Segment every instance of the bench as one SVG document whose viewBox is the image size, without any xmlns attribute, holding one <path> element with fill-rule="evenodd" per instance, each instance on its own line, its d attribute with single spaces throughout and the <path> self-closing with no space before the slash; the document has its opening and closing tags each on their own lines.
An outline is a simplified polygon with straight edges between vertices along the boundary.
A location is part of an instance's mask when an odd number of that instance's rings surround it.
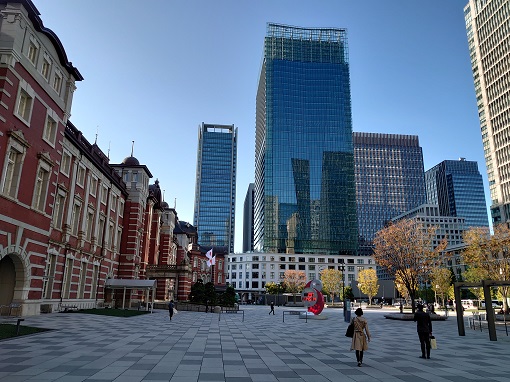
<svg viewBox="0 0 510 382">
<path fill-rule="evenodd" d="M 218 316 L 219 320 L 218 318 L 219 322 L 221 318 L 221 313 L 230 314 L 242 314 L 242 322 L 244 322 L 244 310 L 241 310 L 237 308 L 226 308 L 222 307 Z"/>
<path fill-rule="evenodd" d="M 0 324 L 12 324 L 16 323 L 16 333 L 17 337 L 19 334 L 21 323 L 21 322 L 25 320 L 22 318 L 12 317 L 14 318 L 1 318 L 0 320 Z"/>
<path fill-rule="evenodd" d="M 0 308 L 0 316 L 14 317 L 18 317 L 21 316 L 21 304 L 17 303 L 12 303 L 8 305 L 1 305 Z"/>
<path fill-rule="evenodd" d="M 303 313 L 302 311 L 290 310 L 286 310 L 288 311 L 283 311 L 283 322 L 285 322 L 285 317 L 286 313 L 288 315 L 298 315 L 298 316 L 302 313 Z"/>
<path fill-rule="evenodd" d="M 473 312 L 472 316 L 468 316 L 467 318 L 468 322 L 468 326 L 474 330 L 478 329 L 477 328 L 477 323 L 480 330 L 481 331 L 482 331 L 482 327 L 483 325 L 487 325 L 486 313 L 477 313 Z"/>
<path fill-rule="evenodd" d="M 76 311 L 79 309 L 77 305 L 60 305 L 59 310 L 59 312 L 63 312 Z"/>
</svg>

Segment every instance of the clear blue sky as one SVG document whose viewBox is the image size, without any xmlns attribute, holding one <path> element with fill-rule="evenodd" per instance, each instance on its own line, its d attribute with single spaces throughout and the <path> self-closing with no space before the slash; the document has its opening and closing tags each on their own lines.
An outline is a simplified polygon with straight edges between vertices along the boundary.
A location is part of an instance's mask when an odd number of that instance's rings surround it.
<svg viewBox="0 0 510 382">
<path fill-rule="evenodd" d="M 353 131 L 418 135 L 423 149 L 425 171 L 443 160 L 463 158 L 476 161 L 484 179 L 487 201 L 489 197 L 463 13 L 467 0 L 429 0 L 424 2 L 405 0 L 333 0 L 329 1 L 279 0 L 240 1 L 236 0 L 154 0 L 150 1 L 118 0 L 34 0 L 44 24 L 59 36 L 70 59 L 86 79 L 78 84 L 73 103 L 71 120 L 92 143 L 98 130 L 98 144 L 106 154 L 109 148 L 111 163 L 120 163 L 131 151 L 131 141 L 135 141 L 134 156 L 147 166 L 165 191 L 165 199 L 173 207 L 175 198 L 179 219 L 192 223 L 195 180 L 198 127 L 201 123 L 236 124 L 239 133 L 235 251 L 241 251 L 243 205 L 248 185 L 254 178 L 255 100 L 267 21 L 305 27 L 335 27 L 348 29 L 353 123 Z"/>
</svg>

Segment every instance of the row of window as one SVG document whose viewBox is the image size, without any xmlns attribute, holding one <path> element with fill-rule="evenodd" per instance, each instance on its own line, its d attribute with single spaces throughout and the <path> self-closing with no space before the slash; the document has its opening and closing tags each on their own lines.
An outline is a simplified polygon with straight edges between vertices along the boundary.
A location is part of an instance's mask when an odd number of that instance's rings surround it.
<svg viewBox="0 0 510 382">
<path fill-rule="evenodd" d="M 373 264 L 373 259 L 369 258 L 368 259 L 362 258 L 350 258 L 346 259 L 342 258 L 338 258 L 336 262 L 343 264 L 343 263 L 352 264 L 366 264 Z M 269 261 L 273 262 L 276 260 L 276 256 L 252 256 L 251 261 L 255 262 L 260 260 L 265 261 L 269 258 Z M 313 263 L 317 261 L 315 257 L 306 258 L 304 257 L 297 257 L 299 263 Z M 288 257 L 284 256 L 279 256 L 278 260 L 281 262 L 296 262 L 296 256 L 291 256 Z M 335 263 L 335 258 L 327 258 L 319 257 L 317 260 L 318 263 Z M 229 258 L 229 263 L 242 262 L 243 260 L 243 256 L 238 257 L 234 256 Z M 250 259 L 247 255 L 246 260 L 250 261 Z M 257 266 L 258 268 L 258 264 L 251 264 Z M 263 268 L 265 265 L 263 263 Z"/>
<path fill-rule="evenodd" d="M 247 279 L 243 281 L 233 280 L 228 281 L 227 283 L 235 288 L 240 289 L 257 289 L 261 288 L 264 289 L 267 281 L 249 280 Z M 347 283 L 348 285 L 355 281 L 355 274 L 347 274 L 348 278 Z M 311 272 L 308 276 L 308 280 L 312 280 L 316 278 L 316 274 Z M 279 278 L 283 280 L 284 276 L 283 273 L 281 273 Z M 270 278 L 274 280 L 276 278 L 272 277 Z"/>
<path fill-rule="evenodd" d="M 227 275 L 227 279 L 237 280 L 237 278 L 242 279 L 244 275 L 244 279 L 259 279 L 257 278 L 266 279 L 268 274 L 265 272 L 233 272 Z M 320 278 L 320 273 L 311 272 L 307 274 L 311 280 L 318 277 Z M 355 275 L 354 273 L 347 273 L 347 280 L 353 280 Z M 275 278 L 276 272 L 269 272 L 269 279 L 274 280 Z M 280 279 L 285 278 L 285 272 L 279 272 L 278 274 Z M 365 267 L 358 267 L 358 272 L 362 271 Z M 354 272 L 354 267 L 351 268 L 353 269 L 349 269 L 350 272 Z M 342 277 L 345 281 L 345 274 L 342 274 Z M 369 269 L 373 269 L 370 266 Z M 314 270 L 315 269 L 309 269 Z"/>
<path fill-rule="evenodd" d="M 1 181 L 1 191 L 3 195 L 17 200 L 20 182 L 22 173 L 23 165 L 29 144 L 24 140 L 22 135 L 16 132 L 11 132 L 8 142 Z M 42 212 L 45 212 L 46 206 L 46 199 L 48 191 L 49 182 L 52 166 L 54 165 L 48 154 L 44 153 L 40 153 L 37 167 L 35 175 L 35 182 L 33 190 L 32 207 Z"/>
<path fill-rule="evenodd" d="M 22 170 L 28 144 L 23 140 L 21 136 L 15 133 L 11 133 L 7 149 L 2 180 L 2 194 L 10 197 L 16 199 L 21 178 Z M 47 194 L 51 171 L 51 169 L 54 164 L 51 159 L 47 154 L 39 154 L 39 161 L 35 179 L 32 207 L 40 211 L 45 212 Z M 112 194 L 111 208 L 114 213 L 119 208 L 119 216 L 123 216 L 124 201 L 116 195 Z M 86 168 L 79 164 L 76 179 L 76 184 L 82 187 L 85 187 Z M 96 177 L 90 176 L 90 194 L 96 197 L 98 181 Z M 66 166 L 69 167 L 71 162 L 71 155 L 64 151 L 62 161 L 64 171 L 61 166 L 61 172 L 65 171 Z M 104 185 L 101 190 L 101 201 L 105 206 L 107 201 L 108 188 Z"/>
<path fill-rule="evenodd" d="M 209 268 L 207 265 L 207 260 L 203 259 L 199 259 L 198 257 L 194 257 L 193 260 L 193 267 L 196 268 L 200 266 L 200 270 L 203 271 L 208 270 Z M 220 272 L 223 270 L 223 262 L 222 260 L 218 260 L 217 264 L 215 266 L 217 271 Z"/>
<path fill-rule="evenodd" d="M 30 35 L 29 42 L 27 46 L 25 54 L 29 61 L 32 63 L 42 76 L 50 85 L 57 94 L 60 95 L 62 89 L 63 77 L 62 73 L 58 67 L 53 62 L 49 54 L 41 49 L 41 44 L 39 43 L 34 35 Z"/>
<path fill-rule="evenodd" d="M 307 266 L 303 264 L 298 264 L 296 267 L 296 264 L 281 264 L 269 264 L 269 269 L 276 269 L 276 267 L 282 270 L 288 269 L 291 270 L 298 270 L 305 271 L 307 268 Z M 266 270 L 266 264 L 259 264 L 255 263 L 253 264 L 246 264 L 246 268 L 247 270 L 251 267 L 252 270 L 256 270 L 261 269 Z M 334 266 L 328 266 L 329 269 L 337 269 L 341 271 L 347 269 L 347 271 L 354 272 L 355 267 L 350 265 L 346 267 L 341 265 L 336 267 Z M 228 270 L 232 270 L 234 271 L 238 269 L 241 270 L 243 269 L 243 264 L 228 264 Z M 322 266 L 308 265 L 308 270 L 313 270 L 325 268 Z M 370 259 L 369 264 L 372 264 L 372 260 Z M 359 262 L 358 264 L 363 264 L 363 262 Z M 363 268 L 358 266 L 358 269 Z"/>
<path fill-rule="evenodd" d="M 82 261 L 76 266 L 76 260 L 72 258 L 67 258 L 66 261 L 65 272 L 63 276 L 62 284 L 61 297 L 66 299 L 70 298 L 70 295 L 73 290 L 76 291 L 76 298 L 82 299 L 85 298 L 94 299 L 96 294 L 99 269 L 99 264 L 89 264 L 88 262 Z M 57 254 L 49 254 L 46 264 L 43 288 L 44 299 L 50 299 L 55 297 L 53 295 L 55 283 L 57 262 Z M 75 268 L 79 268 L 78 279 L 77 283 L 73 283 L 77 286 L 73 288 L 72 281 Z M 90 285 L 91 287 L 87 292 L 85 286 Z M 87 283 L 87 278 L 89 278 L 89 282 Z"/>
<path fill-rule="evenodd" d="M 122 228 L 112 220 L 110 220 L 106 237 L 104 237 L 104 233 L 106 222 L 106 216 L 104 213 L 97 211 L 90 205 L 84 209 L 81 200 L 75 198 L 70 210 L 70 217 L 66 215 L 67 207 L 66 202 L 67 194 L 64 190 L 59 188 L 55 199 L 53 215 L 53 226 L 57 229 L 62 229 L 64 221 L 69 221 L 71 235 L 78 236 L 80 231 L 84 232 L 84 241 L 91 242 L 93 237 L 96 238 L 96 245 L 107 245 L 110 249 L 119 251 L 122 234 Z"/>
</svg>

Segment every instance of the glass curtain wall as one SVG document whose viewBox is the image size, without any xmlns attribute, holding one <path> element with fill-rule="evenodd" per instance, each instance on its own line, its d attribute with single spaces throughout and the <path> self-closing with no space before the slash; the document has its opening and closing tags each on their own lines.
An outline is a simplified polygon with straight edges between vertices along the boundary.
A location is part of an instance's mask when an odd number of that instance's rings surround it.
<svg viewBox="0 0 510 382">
<path fill-rule="evenodd" d="M 222 246 L 227 247 L 229 252 L 233 254 L 234 248 L 235 213 L 236 173 L 237 151 L 237 129 L 232 125 L 214 125 L 202 124 L 199 128 L 199 141 L 197 159 L 197 169 L 195 197 L 194 223 L 198 233 L 198 244 L 205 246 Z"/>
<path fill-rule="evenodd" d="M 355 194 L 350 87 L 346 29 L 301 28 L 275 24 L 268 24 L 264 47 L 264 56 L 257 97 L 256 134 L 255 215 L 254 230 L 255 250 L 282 253 L 356 254 L 357 250 L 357 224 Z"/>
</svg>

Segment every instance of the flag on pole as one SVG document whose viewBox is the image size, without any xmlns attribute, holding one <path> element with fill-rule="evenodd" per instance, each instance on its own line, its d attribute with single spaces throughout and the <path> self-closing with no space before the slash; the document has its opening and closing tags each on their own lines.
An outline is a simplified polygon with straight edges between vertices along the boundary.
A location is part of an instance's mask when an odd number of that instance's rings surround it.
<svg viewBox="0 0 510 382">
<path fill-rule="evenodd" d="M 213 265 L 215 265 L 215 256 L 213 256 L 213 250 L 212 248 L 206 253 L 207 261 L 207 266 L 210 267 Z"/>
<path fill-rule="evenodd" d="M 210 266 L 216 265 L 215 264 L 215 260 L 216 256 L 213 256 L 210 260 Z"/>
</svg>

